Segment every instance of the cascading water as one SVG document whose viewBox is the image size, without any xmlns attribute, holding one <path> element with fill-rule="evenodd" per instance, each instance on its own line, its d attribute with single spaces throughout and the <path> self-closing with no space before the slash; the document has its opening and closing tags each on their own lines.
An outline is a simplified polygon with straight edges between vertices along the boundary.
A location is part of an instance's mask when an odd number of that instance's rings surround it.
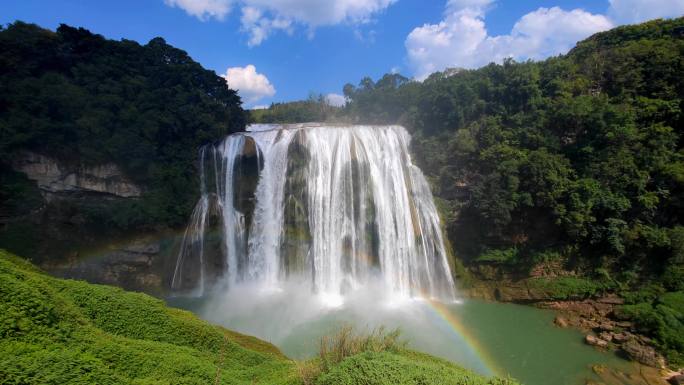
<svg viewBox="0 0 684 385">
<path fill-rule="evenodd" d="M 333 126 L 306 124 L 302 125 L 251 125 L 246 132 L 229 136 L 221 144 L 204 147 L 200 152 L 202 195 L 194 211 L 180 249 L 172 282 L 173 289 L 197 289 L 201 295 L 211 286 L 227 290 L 239 283 L 254 283 L 270 288 L 277 288 L 286 281 L 308 282 L 313 292 L 338 297 L 372 283 L 381 283 L 390 293 L 403 297 L 425 297 L 446 300 L 454 299 L 454 284 L 447 259 L 438 216 L 428 184 L 420 170 L 412 164 L 408 148 L 410 136 L 401 126 Z"/>
</svg>

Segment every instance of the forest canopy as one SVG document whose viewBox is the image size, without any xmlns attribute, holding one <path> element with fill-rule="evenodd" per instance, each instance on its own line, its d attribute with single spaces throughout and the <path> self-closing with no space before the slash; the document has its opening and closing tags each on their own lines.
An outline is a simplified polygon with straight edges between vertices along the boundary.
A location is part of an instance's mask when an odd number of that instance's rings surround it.
<svg viewBox="0 0 684 385">
<path fill-rule="evenodd" d="M 48 155 L 61 161 L 88 165 L 114 162 L 134 181 L 143 187 L 145 193 L 141 202 L 127 202 L 124 207 L 116 207 L 116 215 L 99 214 L 121 227 L 155 224 L 181 225 L 185 222 L 198 193 L 196 161 L 199 146 L 219 139 L 230 133 L 244 130 L 245 117 L 239 96 L 229 87 L 224 79 L 191 59 L 186 52 L 168 45 L 162 38 L 154 38 L 144 45 L 129 40 L 113 41 L 84 29 L 61 25 L 55 32 L 19 21 L 0 29 L 0 164 L 4 181 L 16 179 L 9 170 L 10 158 L 18 151 L 31 151 Z M 12 189 L 3 186 L 3 195 L 11 194 Z M 11 196 L 3 196 L 3 201 L 12 200 Z"/>
</svg>

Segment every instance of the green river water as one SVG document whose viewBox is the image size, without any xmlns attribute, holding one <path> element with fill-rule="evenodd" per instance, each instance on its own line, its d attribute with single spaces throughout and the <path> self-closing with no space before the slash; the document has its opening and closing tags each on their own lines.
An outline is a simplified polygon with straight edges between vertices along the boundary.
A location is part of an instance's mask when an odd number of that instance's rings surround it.
<svg viewBox="0 0 684 385">
<path fill-rule="evenodd" d="M 389 302 L 381 303 L 366 298 L 346 300 L 344 304 L 327 307 L 304 296 L 289 293 L 263 294 L 247 291 L 217 298 L 201 299 L 168 299 L 170 305 L 187 309 L 210 321 L 240 332 L 256 336 L 273 343 L 291 358 L 304 359 L 316 354 L 320 337 L 331 333 L 344 324 L 352 325 L 358 330 L 369 330 L 382 325 L 388 328 L 399 328 L 409 347 L 451 360 L 460 365 L 486 375 L 510 376 L 527 385 L 584 385 L 587 379 L 596 379 L 591 366 L 604 365 L 622 370 L 628 368 L 629 363 L 612 353 L 602 352 L 583 344 L 583 335 L 575 330 L 559 328 L 553 325 L 553 312 L 527 306 L 470 300 L 439 306 L 441 313 L 432 304 L 422 301 Z"/>
</svg>

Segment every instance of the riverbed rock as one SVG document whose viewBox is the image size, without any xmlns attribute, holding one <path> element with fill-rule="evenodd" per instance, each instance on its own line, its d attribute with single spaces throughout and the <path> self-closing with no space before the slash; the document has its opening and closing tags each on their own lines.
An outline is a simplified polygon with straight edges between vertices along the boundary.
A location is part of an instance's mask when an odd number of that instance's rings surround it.
<svg viewBox="0 0 684 385">
<path fill-rule="evenodd" d="M 564 328 L 568 327 L 568 323 L 567 319 L 561 316 L 556 316 L 554 320 L 554 324 L 559 327 Z"/>
<path fill-rule="evenodd" d="M 633 337 L 630 333 L 625 332 L 623 333 L 613 333 L 612 336 L 612 341 L 619 344 L 619 343 L 623 343 L 627 341 Z"/>
<path fill-rule="evenodd" d="M 668 377 L 668 382 L 673 385 L 684 385 L 684 373 L 680 373 L 670 377 L 669 379 Z"/>
<path fill-rule="evenodd" d="M 609 332 L 602 332 L 598 335 L 600 339 L 605 341 L 610 342 L 613 340 L 613 333 Z"/>
<path fill-rule="evenodd" d="M 658 368 L 662 368 L 665 367 L 665 362 L 663 357 L 655 351 L 653 347 L 641 344 L 634 339 L 632 339 L 621 345 L 621 349 L 632 359 L 646 365 Z"/>
<path fill-rule="evenodd" d="M 586 335 L 585 338 L 585 342 L 589 345 L 604 348 L 608 346 L 608 342 L 602 339 L 592 335 Z"/>
<path fill-rule="evenodd" d="M 599 324 L 598 329 L 602 331 L 612 331 L 614 330 L 614 326 L 611 322 L 607 321 L 604 321 Z"/>
</svg>

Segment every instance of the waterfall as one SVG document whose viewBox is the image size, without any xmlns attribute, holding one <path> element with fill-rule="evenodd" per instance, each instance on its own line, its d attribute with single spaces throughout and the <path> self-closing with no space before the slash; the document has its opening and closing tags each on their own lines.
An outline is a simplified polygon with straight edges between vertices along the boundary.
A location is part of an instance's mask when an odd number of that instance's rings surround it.
<svg viewBox="0 0 684 385">
<path fill-rule="evenodd" d="M 445 300 L 454 299 L 454 285 L 448 261 L 439 218 L 428 183 L 419 168 L 412 163 L 409 151 L 410 135 L 400 126 L 329 126 L 317 124 L 294 125 L 251 125 L 245 133 L 233 134 L 217 145 L 210 145 L 200 149 L 201 195 L 182 240 L 171 287 L 178 290 L 194 288 L 202 294 L 211 287 L 229 290 L 231 286 L 244 282 L 257 283 L 274 289 L 287 279 L 309 282 L 313 292 L 339 296 L 373 282 L 381 282 L 389 292 L 404 297 L 427 297 Z M 215 246 L 215 237 L 221 238 L 220 247 Z"/>
</svg>

